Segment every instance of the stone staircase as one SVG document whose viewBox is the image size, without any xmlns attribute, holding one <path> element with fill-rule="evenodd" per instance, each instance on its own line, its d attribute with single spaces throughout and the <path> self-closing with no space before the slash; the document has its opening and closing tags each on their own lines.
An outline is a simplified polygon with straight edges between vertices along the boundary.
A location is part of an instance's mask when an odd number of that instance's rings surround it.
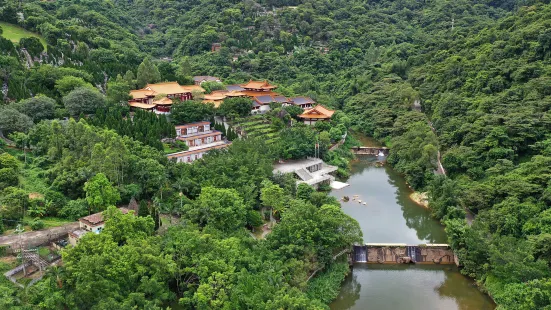
<svg viewBox="0 0 551 310">
<path fill-rule="evenodd" d="M 295 170 L 295 173 L 300 177 L 302 181 L 307 181 L 313 179 L 313 177 L 306 169 L 302 168 Z"/>
</svg>

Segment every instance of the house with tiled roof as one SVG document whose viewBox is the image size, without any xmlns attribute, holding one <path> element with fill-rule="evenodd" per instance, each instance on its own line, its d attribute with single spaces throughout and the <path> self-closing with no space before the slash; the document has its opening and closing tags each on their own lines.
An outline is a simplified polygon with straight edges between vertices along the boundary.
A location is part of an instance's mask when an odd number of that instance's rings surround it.
<svg viewBox="0 0 551 310">
<path fill-rule="evenodd" d="M 315 125 L 316 122 L 323 121 L 329 121 L 333 115 L 335 111 L 333 110 L 328 109 L 320 105 L 319 105 L 307 110 L 302 114 L 298 115 L 298 119 L 299 118 L 303 120 L 305 124 L 311 125 Z"/>
<path fill-rule="evenodd" d="M 193 92 L 204 92 L 204 89 L 197 85 L 180 85 L 176 82 L 164 82 L 162 83 L 148 84 L 142 89 L 130 91 L 130 96 L 132 99 L 128 102 L 130 107 L 133 109 L 141 109 L 151 111 L 160 114 L 166 114 L 170 112 L 170 109 L 173 103 L 173 99 L 178 99 L 184 101 L 193 99 Z"/>
<path fill-rule="evenodd" d="M 79 229 L 69 233 L 69 241 L 73 246 L 77 245 L 81 237 L 88 233 L 94 233 L 99 234 L 103 229 L 105 225 L 103 214 L 103 212 L 96 213 L 86 216 L 79 219 Z M 130 210 L 127 208 L 118 208 L 123 214 L 127 214 Z"/>
</svg>

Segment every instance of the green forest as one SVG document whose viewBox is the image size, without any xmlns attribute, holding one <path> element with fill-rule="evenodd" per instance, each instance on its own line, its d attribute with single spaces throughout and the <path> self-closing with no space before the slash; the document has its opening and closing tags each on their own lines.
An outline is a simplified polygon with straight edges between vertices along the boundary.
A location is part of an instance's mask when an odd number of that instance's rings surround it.
<svg viewBox="0 0 551 310">
<path fill-rule="evenodd" d="M 2 145 L 0 157 L 0 211 L 2 232 L 29 215 L 36 226 L 42 217 L 73 219 L 106 209 L 107 224 L 103 234 L 85 237 L 78 247 L 63 252 L 64 266 L 51 270 L 46 278 L 23 292 L 2 277 L 0 281 L 0 309 L 161 309 L 177 303 L 186 309 L 327 309 L 347 271 L 331 256 L 363 238 L 357 222 L 340 211 L 338 200 L 306 187 L 295 188 L 292 179 L 272 175 L 272 163 L 279 158 L 307 156 L 309 148 L 292 141 L 316 138 L 301 126 L 281 129 L 279 143 L 267 144 L 260 139 L 236 140 L 228 150 L 212 152 L 203 160 L 190 165 L 168 162 L 159 139 L 175 136 L 169 121 L 140 114 L 134 123 L 126 119 L 128 91 L 149 82 L 172 81 L 191 85 L 193 75 L 215 75 L 228 84 L 245 82 L 250 79 L 267 80 L 279 86 L 278 91 L 287 96 L 309 96 L 324 106 L 340 111 L 333 127 L 344 126 L 380 141 L 391 149 L 388 161 L 416 191 L 428 192 L 431 211 L 446 226 L 449 242 L 463 266 L 460 272 L 475 279 L 480 289 L 492 297 L 500 309 L 551 309 L 551 5 L 548 0 L 312 0 L 76 1 L 0 0 L 0 25 L 16 25 L 36 35 L 15 40 L 13 29 L 0 30 L 0 134 L 15 143 L 18 149 Z M 174 114 L 177 120 L 196 121 L 217 114 L 210 106 L 182 102 Z M 262 224 L 261 208 L 280 220 L 265 240 L 253 240 L 247 230 Z M 111 206 L 125 204 L 133 197 L 140 201 L 140 218 L 121 214 Z M 165 214 L 179 215 L 184 223 L 157 234 Z M 324 157 L 346 168 L 346 154 L 327 152 Z M 439 158 L 447 175 L 434 174 Z M 43 198 L 30 200 L 28 192 L 41 192 Z M 220 43 L 221 49 L 213 53 L 211 44 Z M 308 282 L 310 275 L 318 269 L 323 271 Z M 465 220 L 466 213 L 474 217 L 472 223 Z"/>
</svg>

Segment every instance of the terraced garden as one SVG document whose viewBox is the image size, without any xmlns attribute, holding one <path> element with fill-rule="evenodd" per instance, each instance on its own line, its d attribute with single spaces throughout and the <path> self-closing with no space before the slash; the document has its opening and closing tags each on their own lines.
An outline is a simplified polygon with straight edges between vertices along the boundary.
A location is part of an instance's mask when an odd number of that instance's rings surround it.
<svg viewBox="0 0 551 310">
<path fill-rule="evenodd" d="M 244 118 L 236 119 L 233 125 L 233 127 L 238 129 L 241 133 L 243 135 L 247 137 L 264 137 L 266 140 L 266 142 L 271 144 L 277 141 L 278 137 L 278 132 L 271 123 L 264 115 L 260 115 L 253 116 Z"/>
</svg>

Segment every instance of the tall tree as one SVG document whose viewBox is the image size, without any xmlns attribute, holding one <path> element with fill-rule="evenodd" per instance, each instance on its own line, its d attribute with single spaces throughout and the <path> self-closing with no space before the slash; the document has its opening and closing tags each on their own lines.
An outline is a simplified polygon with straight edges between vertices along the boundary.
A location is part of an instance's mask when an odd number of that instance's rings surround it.
<svg viewBox="0 0 551 310">
<path fill-rule="evenodd" d="M 143 61 L 138 67 L 137 76 L 137 86 L 142 89 L 146 84 L 151 83 L 155 83 L 161 81 L 161 76 L 157 66 L 153 63 L 149 57 L 146 57 Z"/>
<path fill-rule="evenodd" d="M 106 209 L 110 206 L 114 206 L 120 199 L 120 195 L 118 191 L 111 183 L 103 173 L 99 173 L 85 183 L 84 188 L 86 195 L 86 200 L 91 209 L 89 213 L 102 211 Z"/>
<path fill-rule="evenodd" d="M 53 119 L 55 115 L 55 108 L 56 104 L 55 100 L 43 95 L 38 96 L 20 101 L 13 106 L 20 112 L 32 118 L 35 123 L 47 119 Z"/>
<path fill-rule="evenodd" d="M 72 91 L 63 98 L 63 102 L 69 113 L 73 116 L 77 116 L 81 114 L 81 113 L 88 114 L 94 113 L 97 109 L 105 107 L 105 98 L 99 91 L 85 87 L 81 88 L 78 88 Z"/>
</svg>

